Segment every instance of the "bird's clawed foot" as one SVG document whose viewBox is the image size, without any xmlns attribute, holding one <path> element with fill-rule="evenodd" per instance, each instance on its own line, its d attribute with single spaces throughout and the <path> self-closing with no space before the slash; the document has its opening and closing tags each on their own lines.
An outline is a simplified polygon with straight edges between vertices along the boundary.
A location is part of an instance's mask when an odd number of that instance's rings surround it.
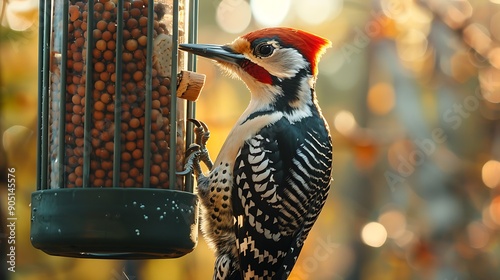
<svg viewBox="0 0 500 280">
<path fill-rule="evenodd" d="M 205 123 L 194 119 L 187 119 L 195 125 L 194 131 L 195 135 L 195 143 L 192 143 L 186 152 L 186 158 L 184 168 L 184 170 L 176 173 L 179 175 L 186 175 L 193 171 L 197 176 L 202 173 L 200 162 L 202 162 L 206 165 L 208 169 L 212 169 L 213 163 L 209 155 L 208 149 L 206 148 L 206 144 L 210 136 L 210 131 Z"/>
<path fill-rule="evenodd" d="M 195 143 L 192 145 L 196 145 L 199 146 L 199 153 L 200 151 L 199 160 L 202 162 L 206 165 L 208 169 L 212 169 L 213 165 L 213 163 L 211 159 L 207 147 L 206 149 L 206 144 L 210 137 L 210 132 L 207 125 L 203 122 L 193 119 L 188 119 L 188 121 L 192 122 L 195 126 L 194 130 L 195 134 Z"/>
</svg>

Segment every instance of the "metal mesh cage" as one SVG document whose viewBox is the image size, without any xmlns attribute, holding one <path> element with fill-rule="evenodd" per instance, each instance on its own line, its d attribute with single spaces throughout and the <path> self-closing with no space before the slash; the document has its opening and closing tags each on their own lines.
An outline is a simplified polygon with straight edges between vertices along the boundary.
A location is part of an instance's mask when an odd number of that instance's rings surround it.
<svg viewBox="0 0 500 280">
<path fill-rule="evenodd" d="M 196 34 L 198 1 L 152 0 L 55 0 L 40 1 L 39 80 L 39 125 L 37 179 L 37 191 L 32 194 L 32 217 L 31 238 L 34 246 L 50 254 L 83 257 L 120 258 L 176 257 L 192 250 L 197 242 L 197 200 L 194 194 L 192 178 L 177 176 L 176 172 L 182 169 L 186 145 L 192 142 L 192 130 L 185 120 L 194 117 L 194 104 L 176 97 L 179 70 L 195 70 L 195 59 L 178 54 L 178 42 L 195 42 Z"/>
</svg>

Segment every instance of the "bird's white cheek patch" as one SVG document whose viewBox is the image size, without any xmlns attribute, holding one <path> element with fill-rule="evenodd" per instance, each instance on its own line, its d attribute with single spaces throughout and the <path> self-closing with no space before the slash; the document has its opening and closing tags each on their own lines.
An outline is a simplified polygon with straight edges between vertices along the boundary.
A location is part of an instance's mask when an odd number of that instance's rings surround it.
<svg viewBox="0 0 500 280">
<path fill-rule="evenodd" d="M 256 58 L 255 63 L 266 69 L 270 74 L 274 76 L 282 79 L 291 78 L 295 76 L 301 69 L 308 67 L 308 63 L 305 59 L 297 50 L 289 48 L 283 48 L 281 49 L 276 49 L 274 54 L 272 56 L 264 58 Z"/>
</svg>

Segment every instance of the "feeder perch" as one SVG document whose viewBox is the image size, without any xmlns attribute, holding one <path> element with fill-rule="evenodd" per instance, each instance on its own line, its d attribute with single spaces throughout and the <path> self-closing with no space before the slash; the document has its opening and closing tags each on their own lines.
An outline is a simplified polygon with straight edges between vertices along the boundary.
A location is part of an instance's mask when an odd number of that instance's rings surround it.
<svg viewBox="0 0 500 280">
<path fill-rule="evenodd" d="M 178 53 L 178 43 L 195 43 L 197 22 L 198 1 L 152 0 L 67 0 L 45 1 L 40 0 L 39 87 L 37 190 L 32 194 L 31 209 L 31 241 L 33 246 L 49 254 L 70 257 L 135 259 L 180 257 L 192 251 L 198 242 L 198 201 L 193 191 L 193 177 L 176 176 L 176 172 L 182 171 L 186 148 L 193 140 L 192 126 L 185 120 L 194 117 L 194 104 L 190 100 L 196 100 L 204 82 L 204 77 L 195 73 L 195 61 L 193 56 Z"/>
</svg>

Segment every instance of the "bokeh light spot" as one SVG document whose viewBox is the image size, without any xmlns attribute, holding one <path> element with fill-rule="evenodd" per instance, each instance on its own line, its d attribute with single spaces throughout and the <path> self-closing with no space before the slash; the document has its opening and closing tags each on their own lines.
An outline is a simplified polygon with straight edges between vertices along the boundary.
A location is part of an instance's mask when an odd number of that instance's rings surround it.
<svg viewBox="0 0 500 280">
<path fill-rule="evenodd" d="M 338 16 L 342 8 L 343 4 L 343 0 L 311 0 L 309 1 L 295 1 L 295 7 L 296 13 L 299 18 L 305 22 L 312 25 L 317 25 L 322 23 L 327 20 L 330 20 Z"/>
<path fill-rule="evenodd" d="M 492 42 L 488 28 L 487 28 L 482 25 L 477 23 L 473 23 L 464 28 L 463 35 L 464 33 L 464 41 L 472 47 L 476 51 L 483 56 L 486 56 L 486 51 L 490 49 Z"/>
<path fill-rule="evenodd" d="M 385 228 L 382 224 L 375 222 L 370 222 L 364 226 L 361 232 L 361 237 L 363 242 L 367 245 L 373 247 L 381 247 L 385 242 L 387 238 L 387 232 Z"/>
<path fill-rule="evenodd" d="M 444 17 L 444 21 L 451 27 L 455 29 L 460 27 L 472 16 L 473 12 L 473 8 L 469 1 L 463 0 L 455 0 L 452 5 L 448 5 L 443 12 Z"/>
<path fill-rule="evenodd" d="M 484 164 L 482 168 L 482 179 L 485 185 L 490 188 L 494 188 L 499 185 L 500 181 L 500 162 L 499 162 L 495 160 L 490 160 Z"/>
<path fill-rule="evenodd" d="M 251 0 L 250 3 L 252 12 L 255 19 L 258 23 L 264 26 L 273 26 L 280 25 L 284 20 L 287 15 L 290 8 L 291 2 L 290 0 L 275 0 L 271 1 L 265 0 Z"/>
<path fill-rule="evenodd" d="M 428 42 L 426 34 L 421 31 L 417 29 L 411 29 L 396 39 L 397 49 L 400 58 L 405 61 L 415 61 L 422 58 L 426 54 L 428 46 Z"/>
<path fill-rule="evenodd" d="M 496 47 L 496 48 L 491 49 L 489 53 L 488 54 L 488 58 L 490 62 L 496 69 L 500 69 L 500 47 Z"/>
<path fill-rule="evenodd" d="M 379 223 L 383 225 L 387 232 L 387 235 L 389 238 L 396 239 L 400 237 L 405 233 L 406 229 L 406 219 L 403 213 L 397 210 L 389 210 L 380 215 L 379 220 L 378 218 Z"/>
<path fill-rule="evenodd" d="M 352 134 L 355 130 L 357 126 L 355 119 L 352 113 L 348 111 L 344 110 L 340 110 L 336 115 L 334 119 L 334 125 L 337 130 L 338 131 L 343 135 L 347 136 Z"/>
<path fill-rule="evenodd" d="M 500 12 L 497 12 L 491 17 L 490 22 L 490 31 L 492 35 L 495 39 L 500 40 Z"/>
<path fill-rule="evenodd" d="M 6 20 L 8 22 L 8 26 L 13 30 L 18 31 L 24 31 L 31 27 L 37 20 L 38 12 L 37 14 L 38 6 L 38 1 L 30 0 L 25 0 L 21 1 L 8 1 L 5 8 Z M 1 23 L 4 24 L 4 22 Z"/>
<path fill-rule="evenodd" d="M 480 222 L 475 221 L 470 223 L 467 227 L 467 232 L 469 240 L 470 246 L 473 248 L 479 249 L 484 247 L 487 245 L 490 236 L 488 228 L 483 224 Z"/>
<path fill-rule="evenodd" d="M 369 109 L 374 113 L 378 115 L 382 115 L 386 114 L 392 110 L 395 104 L 395 96 L 393 88 L 391 84 L 385 83 L 378 83 L 371 87 L 368 93 L 367 100 L 367 104 Z"/>
<path fill-rule="evenodd" d="M 483 97 L 488 101 L 492 103 L 500 103 L 500 81 L 498 78 L 500 75 L 500 70 L 492 67 L 482 70 L 479 74 L 479 80 L 481 85 L 482 93 Z"/>
<path fill-rule="evenodd" d="M 496 196 L 492 201 L 489 208 L 489 214 L 491 218 L 496 225 L 500 225 L 500 196 Z"/>
<path fill-rule="evenodd" d="M 400 247 L 404 247 L 412 243 L 412 240 L 413 242 L 415 238 L 415 234 L 412 232 L 408 230 L 405 230 L 396 240 L 395 238 L 395 243 Z"/>
<path fill-rule="evenodd" d="M 395 140 L 389 147 L 387 153 L 388 162 L 393 169 L 398 171 L 400 176 L 409 176 L 414 172 L 415 168 L 415 162 L 411 160 L 418 157 L 417 152 L 418 152 L 411 141 L 402 139 L 404 140 Z"/>
<path fill-rule="evenodd" d="M 217 8 L 216 13 L 216 21 L 220 28 L 229 33 L 239 33 L 247 28 L 251 21 L 251 9 L 249 4 L 245 1 L 233 1 L 225 0 L 220 2 Z"/>
<path fill-rule="evenodd" d="M 2 141 L 3 147 L 6 152 L 17 151 L 17 150 L 26 148 L 25 145 L 34 132 L 30 129 L 24 126 L 20 125 L 14 125 L 5 130 L 3 134 Z"/>
<path fill-rule="evenodd" d="M 407 0 L 381 0 L 381 7 L 384 14 L 388 17 L 400 22 L 404 22 L 407 21 L 411 14 L 411 1 Z"/>
</svg>

